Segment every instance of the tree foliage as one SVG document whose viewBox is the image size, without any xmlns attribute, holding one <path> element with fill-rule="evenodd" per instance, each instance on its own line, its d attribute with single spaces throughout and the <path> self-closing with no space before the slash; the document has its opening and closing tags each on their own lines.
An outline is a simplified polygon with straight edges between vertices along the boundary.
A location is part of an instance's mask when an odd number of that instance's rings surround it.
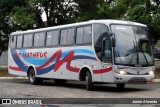
<svg viewBox="0 0 160 107">
<path fill-rule="evenodd" d="M 133 21 L 141 23 L 148 25 L 150 32 L 152 37 L 156 40 L 160 39 L 160 1 L 158 0 L 93 0 L 86 2 L 88 1 L 82 0 L 75 0 L 79 5 L 78 4 L 79 12 L 77 18 L 76 16 L 77 21 L 81 21 L 95 19 L 113 19 L 126 20 Z"/>
<path fill-rule="evenodd" d="M 13 8 L 15 7 L 13 6 L 20 6 L 26 4 L 21 0 L 0 0 L 0 56 L 2 52 L 6 50 L 7 50 L 8 46 L 8 36 L 13 30 L 14 32 L 14 28 L 16 27 L 12 26 L 11 22 L 11 18 L 10 13 L 11 13 Z"/>
<path fill-rule="evenodd" d="M 151 34 L 154 39 L 157 40 L 160 38 L 160 30 L 159 32 L 160 28 L 160 10 L 159 3 L 158 1 L 154 2 L 149 0 L 131 0 L 132 2 L 127 3 L 129 4 L 125 4 L 129 6 L 130 7 L 126 8 L 126 12 L 123 14 L 125 14 L 122 18 L 122 19 L 127 20 L 135 21 L 140 23 L 147 24 L 149 28 Z"/>
<path fill-rule="evenodd" d="M 76 6 L 74 2 L 72 1 L 74 0 L 31 0 L 32 6 L 36 9 L 42 13 L 43 12 L 45 12 L 47 20 L 46 26 L 53 26 L 69 23 L 71 22 L 74 16 L 74 12 L 76 11 Z"/>
<path fill-rule="evenodd" d="M 31 7 L 26 7 L 22 6 L 20 7 L 14 7 L 13 11 L 11 13 L 13 24 L 18 26 L 22 29 L 26 29 L 33 28 L 35 25 L 35 28 L 38 24 L 36 20 L 37 20 L 36 17 L 37 19 L 36 14 L 37 13 L 33 11 Z"/>
</svg>

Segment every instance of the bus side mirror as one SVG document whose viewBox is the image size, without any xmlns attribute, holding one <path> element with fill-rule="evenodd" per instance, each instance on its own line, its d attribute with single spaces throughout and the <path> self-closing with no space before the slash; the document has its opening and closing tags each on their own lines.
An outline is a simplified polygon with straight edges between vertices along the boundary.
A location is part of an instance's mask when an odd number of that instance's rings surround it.
<svg viewBox="0 0 160 107">
<path fill-rule="evenodd" d="M 111 44 L 112 42 L 112 47 L 115 47 L 116 45 L 115 34 L 113 33 L 111 33 L 111 41 L 112 39 Z"/>
<path fill-rule="evenodd" d="M 107 35 L 108 36 L 112 37 L 111 38 L 111 43 L 112 47 L 115 47 L 116 45 L 115 34 L 113 33 L 108 32 Z"/>
<path fill-rule="evenodd" d="M 116 43 L 115 44 L 116 41 L 114 37 L 112 37 L 112 47 L 115 47 Z"/>
</svg>

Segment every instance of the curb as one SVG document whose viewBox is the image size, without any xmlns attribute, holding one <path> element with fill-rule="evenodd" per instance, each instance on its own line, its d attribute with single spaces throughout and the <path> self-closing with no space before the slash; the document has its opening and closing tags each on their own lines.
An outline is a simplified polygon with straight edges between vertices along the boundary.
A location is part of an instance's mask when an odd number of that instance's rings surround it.
<svg viewBox="0 0 160 107">
<path fill-rule="evenodd" d="M 0 80 L 7 79 L 28 79 L 28 77 L 0 77 Z"/>
<path fill-rule="evenodd" d="M 160 79 L 154 79 L 153 82 L 160 82 Z"/>
<path fill-rule="evenodd" d="M 0 80 L 7 79 L 28 79 L 28 77 L 0 77 Z M 153 82 L 160 82 L 160 79 L 154 79 Z"/>
</svg>

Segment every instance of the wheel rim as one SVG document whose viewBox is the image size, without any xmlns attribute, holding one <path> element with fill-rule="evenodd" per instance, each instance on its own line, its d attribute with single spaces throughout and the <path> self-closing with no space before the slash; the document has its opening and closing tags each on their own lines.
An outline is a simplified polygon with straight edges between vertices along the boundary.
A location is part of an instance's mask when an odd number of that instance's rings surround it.
<svg viewBox="0 0 160 107">
<path fill-rule="evenodd" d="M 88 89 L 88 76 L 86 76 L 86 86 Z"/>
<path fill-rule="evenodd" d="M 34 72 L 32 71 L 30 71 L 30 76 L 29 77 L 31 82 L 33 82 L 35 78 Z"/>
</svg>

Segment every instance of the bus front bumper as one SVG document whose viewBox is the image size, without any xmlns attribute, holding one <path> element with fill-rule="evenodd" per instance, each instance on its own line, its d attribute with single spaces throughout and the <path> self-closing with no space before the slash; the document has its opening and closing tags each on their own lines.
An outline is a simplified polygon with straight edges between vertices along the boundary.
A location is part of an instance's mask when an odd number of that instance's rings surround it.
<svg viewBox="0 0 160 107">
<path fill-rule="evenodd" d="M 115 81 L 113 82 L 118 83 L 152 83 L 154 78 L 154 75 L 116 75 L 115 77 Z"/>
</svg>

